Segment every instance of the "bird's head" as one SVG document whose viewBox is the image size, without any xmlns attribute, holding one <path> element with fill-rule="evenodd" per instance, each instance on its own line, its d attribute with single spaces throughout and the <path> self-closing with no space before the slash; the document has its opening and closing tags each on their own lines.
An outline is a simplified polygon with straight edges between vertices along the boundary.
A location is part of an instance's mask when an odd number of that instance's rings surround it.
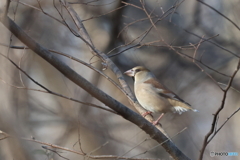
<svg viewBox="0 0 240 160">
<path fill-rule="evenodd" d="M 131 77 L 134 77 L 135 80 L 140 79 L 142 80 L 147 79 L 153 76 L 151 72 L 146 68 L 142 66 L 137 66 L 123 73 Z"/>
<path fill-rule="evenodd" d="M 137 66 L 123 73 L 131 77 L 133 77 L 138 74 L 142 72 L 149 72 L 149 70 L 142 66 Z"/>
</svg>

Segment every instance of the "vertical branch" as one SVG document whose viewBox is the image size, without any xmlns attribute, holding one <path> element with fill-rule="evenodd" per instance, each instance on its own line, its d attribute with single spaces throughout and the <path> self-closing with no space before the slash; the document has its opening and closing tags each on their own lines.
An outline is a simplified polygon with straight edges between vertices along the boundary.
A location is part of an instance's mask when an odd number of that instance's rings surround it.
<svg viewBox="0 0 240 160">
<path fill-rule="evenodd" d="M 6 4 L 5 7 L 6 5 L 3 16 L 7 16 L 10 4 L 11 1 L 10 0 L 6 0 Z"/>
<path fill-rule="evenodd" d="M 203 142 L 202 148 L 200 153 L 199 160 L 202 160 L 203 159 L 203 155 L 205 150 L 207 146 L 210 142 L 213 139 L 211 138 L 209 139 L 210 136 L 213 135 L 213 137 L 216 132 L 217 134 L 217 130 L 215 130 L 215 129 L 217 125 L 217 120 L 219 116 L 220 111 L 221 112 L 225 105 L 226 99 L 226 98 L 228 91 L 229 90 L 236 75 L 239 70 L 240 66 L 240 60 L 239 58 L 237 66 L 234 72 L 231 77 L 227 86 L 223 91 L 224 92 L 221 105 L 214 115 L 211 128 L 209 132 L 206 135 Z"/>
</svg>

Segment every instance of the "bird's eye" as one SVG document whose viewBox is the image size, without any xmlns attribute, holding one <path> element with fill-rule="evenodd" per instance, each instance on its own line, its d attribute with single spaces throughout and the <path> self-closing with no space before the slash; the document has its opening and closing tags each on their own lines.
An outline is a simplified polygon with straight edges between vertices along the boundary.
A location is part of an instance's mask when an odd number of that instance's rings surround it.
<svg viewBox="0 0 240 160">
<path fill-rule="evenodd" d="M 136 69 L 135 72 L 139 72 L 140 70 L 141 69 Z"/>
</svg>

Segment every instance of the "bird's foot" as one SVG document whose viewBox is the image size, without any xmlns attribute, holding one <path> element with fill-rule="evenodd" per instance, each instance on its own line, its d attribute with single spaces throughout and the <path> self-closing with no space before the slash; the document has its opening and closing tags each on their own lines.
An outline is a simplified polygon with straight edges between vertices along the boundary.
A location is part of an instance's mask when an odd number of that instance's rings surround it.
<svg viewBox="0 0 240 160">
<path fill-rule="evenodd" d="M 148 111 L 142 114 L 143 118 L 144 117 L 152 113 L 153 112 Z"/>
</svg>

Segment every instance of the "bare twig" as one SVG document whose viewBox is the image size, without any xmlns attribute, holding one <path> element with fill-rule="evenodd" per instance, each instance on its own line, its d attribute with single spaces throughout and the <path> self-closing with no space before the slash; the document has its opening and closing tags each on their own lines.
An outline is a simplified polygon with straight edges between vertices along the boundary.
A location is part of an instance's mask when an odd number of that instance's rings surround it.
<svg viewBox="0 0 240 160">
<path fill-rule="evenodd" d="M 208 41 L 207 42 L 212 44 L 225 51 L 239 58 L 240 58 L 240 56 L 233 52 L 220 45 L 216 43 L 211 41 L 204 38 L 203 39 L 204 41 Z M 201 39 L 202 39 L 201 36 L 198 35 L 185 29 L 183 29 L 185 32 L 195 36 Z"/>
<path fill-rule="evenodd" d="M 46 91 L 35 89 L 28 88 L 24 87 L 18 87 L 8 83 L 0 78 L 0 80 L 6 84 L 7 84 L 12 87 L 14 87 L 18 89 L 23 89 L 35 91 L 46 93 L 47 93 L 66 99 L 80 103 L 86 105 L 101 109 L 106 110 L 104 111 L 108 111 L 112 113 L 117 114 L 117 113 L 107 108 L 102 107 L 91 103 L 88 103 L 77 100 L 70 97 L 67 97 L 60 94 L 54 92 L 47 88 L 41 84 L 39 83 L 35 80 L 23 70 L 14 62 L 10 59 L 1 53 L 0 54 L 0 55 L 7 59 L 20 71 L 32 81 L 37 85 L 45 90 L 46 90 Z"/>
<path fill-rule="evenodd" d="M 97 69 L 93 66 L 75 57 L 65 53 L 57 51 L 52 49 L 48 49 L 48 51 L 61 55 L 73 60 L 82 64 L 96 72 L 105 78 L 109 81 L 123 93 L 126 95 L 128 94 L 113 80 L 108 76 L 99 70 Z M 0 45 L 1 45 L 12 48 L 17 49 L 29 49 L 28 47 L 24 46 L 11 46 L 0 43 Z M 126 51 L 139 45 L 134 45 L 119 52 L 116 54 L 121 54 L 121 53 Z M 108 56 L 111 57 L 113 56 Z"/>
<path fill-rule="evenodd" d="M 123 156 L 130 152 L 145 142 L 152 139 L 153 138 L 146 138 L 140 142 L 130 149 L 118 157 L 118 159 Z M 137 155 L 133 156 L 136 157 L 136 156 Z M 132 156 L 132 158 L 133 158 L 133 157 Z"/>
<path fill-rule="evenodd" d="M 3 16 L 7 16 L 9 9 L 10 3 L 11 1 L 10 0 L 6 0 L 6 4 L 4 9 L 4 13 Z"/>
<path fill-rule="evenodd" d="M 193 46 L 195 49 L 193 56 L 193 59 L 192 60 L 195 65 L 203 72 L 219 87 L 223 92 L 223 90 L 216 80 L 207 72 L 197 63 L 196 62 L 196 57 L 197 51 L 202 41 L 202 39 L 201 39 L 198 45 L 196 46 L 198 47 Z"/>
<path fill-rule="evenodd" d="M 20 59 L 19 64 L 19 68 L 21 68 L 21 63 L 25 53 L 25 47 L 23 50 L 23 53 Z M 25 87 L 25 85 L 23 81 L 21 71 L 19 69 L 19 74 L 20 80 L 23 86 Z"/>
<path fill-rule="evenodd" d="M 215 130 L 214 134 L 212 136 L 209 140 L 209 143 L 216 135 L 223 127 L 238 111 L 239 113 L 240 108 L 239 108 L 236 110 L 228 117 L 227 118 L 219 128 Z"/>
<path fill-rule="evenodd" d="M 56 154 L 56 151 L 52 149 L 56 149 L 73 153 L 83 156 L 87 158 L 98 159 L 114 159 L 118 158 L 122 159 L 137 160 L 159 160 L 161 159 L 141 158 L 135 158 L 120 156 L 120 157 L 116 155 L 87 155 L 84 153 L 71 149 L 57 145 L 50 143 L 41 141 L 34 138 L 27 138 L 21 137 L 20 139 L 27 141 L 28 141 L 44 145 L 46 145 L 42 148 L 50 150 L 49 146 L 50 147 L 52 148 L 51 151 L 54 151 Z M 0 130 L 0 134 L 3 134 L 4 136 L 4 137 L 0 139 L 1 140 L 8 138 L 16 138 Z M 46 147 L 47 145 L 48 147 Z"/>
<path fill-rule="evenodd" d="M 204 140 L 200 154 L 199 159 L 200 160 L 204 159 L 203 158 L 203 155 L 206 147 L 210 142 L 213 139 L 208 137 L 212 136 L 214 133 L 214 131 L 216 127 L 217 123 L 216 124 L 219 114 L 224 107 L 225 106 L 226 98 L 228 91 L 229 90 L 236 75 L 239 70 L 240 64 L 240 58 L 239 60 L 235 70 L 232 75 L 230 79 L 228 84 L 224 90 L 223 88 L 223 96 L 221 105 L 215 113 L 213 118 L 212 125 L 211 129 L 210 130 L 206 135 L 204 139 Z"/>
<path fill-rule="evenodd" d="M 131 158 L 144 154 L 145 154 L 150 151 L 160 146 L 164 143 L 168 141 L 168 140 L 165 141 L 147 150 L 132 157 Z M 171 137 L 171 139 L 175 137 L 187 129 L 187 127 L 184 128 L 180 131 L 175 134 L 175 135 Z"/>
<path fill-rule="evenodd" d="M 138 9 L 142 10 L 144 9 L 140 7 L 133 4 L 122 1 L 121 2 L 121 3 L 131 6 L 135 8 L 139 8 Z"/>
<path fill-rule="evenodd" d="M 37 1 L 39 4 L 40 9 L 36 7 L 26 3 L 19 0 L 11 0 L 11 2 L 17 2 L 18 3 L 26 6 L 34 9 L 41 12 L 51 18 L 64 25 L 66 24 L 64 23 L 60 20 L 51 15 L 44 11 L 40 4 L 40 1 L 38 0 Z"/>
<path fill-rule="evenodd" d="M 112 54 L 107 57 L 111 58 L 114 57 L 130 49 L 141 46 L 141 44 L 137 44 L 133 45 L 125 49 L 122 49 L 124 50 L 117 52 L 119 53 Z"/>
<path fill-rule="evenodd" d="M 67 2 L 70 4 L 79 4 L 84 5 L 97 7 L 101 6 L 105 6 L 110 5 L 116 2 L 118 2 L 118 0 L 114 0 L 111 2 L 106 3 L 102 4 L 91 4 L 100 0 L 92 0 L 94 1 L 84 2 Z"/>
<path fill-rule="evenodd" d="M 123 8 L 127 6 L 128 5 L 123 5 L 125 6 L 121 6 L 106 13 L 100 15 L 89 17 L 91 18 L 83 19 L 82 22 L 90 20 L 95 18 L 99 18 L 100 17 L 111 13 Z"/>
<path fill-rule="evenodd" d="M 231 86 L 230 88 L 239 93 L 240 93 L 240 91 L 237 89 Z M 227 85 L 223 83 L 218 82 L 218 84 L 222 85 L 226 87 Z"/>
<path fill-rule="evenodd" d="M 148 20 L 148 16 L 147 18 L 144 18 L 133 21 L 124 26 L 122 30 L 119 32 L 117 37 L 119 37 L 122 33 L 125 29 L 126 31 L 126 27 L 127 28 L 134 24 L 138 22 L 142 22 L 143 21 Z M 150 17 L 153 18 L 157 18 L 155 17 Z"/>
<path fill-rule="evenodd" d="M 68 158 L 64 157 L 56 151 L 47 147 L 48 146 L 42 146 L 42 148 L 55 153 L 60 157 L 64 159 L 69 160 Z"/>
<path fill-rule="evenodd" d="M 78 126 L 78 138 L 77 142 L 72 146 L 74 147 L 78 142 L 80 150 L 85 156 L 86 154 L 83 149 L 81 141 L 80 127 L 81 126 L 79 125 Z M 79 117 L 78 119 L 79 123 L 80 124 Z"/>
<path fill-rule="evenodd" d="M 78 62 L 86 66 L 99 74 L 105 78 L 110 82 L 116 87 L 123 93 L 126 95 L 128 94 L 113 80 L 105 74 L 91 65 L 77 58 L 62 52 L 57 51 L 49 49 L 50 52 L 56 53 L 63 56 L 68 57 L 68 58 Z"/>
<path fill-rule="evenodd" d="M 92 155 L 92 153 L 96 152 L 97 151 L 109 143 L 108 141 L 104 143 L 91 151 L 87 154 L 87 156 Z"/>
<path fill-rule="evenodd" d="M 200 0 L 196 0 L 199 2 L 208 7 L 220 15 L 226 19 L 231 23 L 239 30 L 240 30 L 240 27 L 234 22 L 229 18 L 213 7 L 204 2 Z"/>
</svg>

